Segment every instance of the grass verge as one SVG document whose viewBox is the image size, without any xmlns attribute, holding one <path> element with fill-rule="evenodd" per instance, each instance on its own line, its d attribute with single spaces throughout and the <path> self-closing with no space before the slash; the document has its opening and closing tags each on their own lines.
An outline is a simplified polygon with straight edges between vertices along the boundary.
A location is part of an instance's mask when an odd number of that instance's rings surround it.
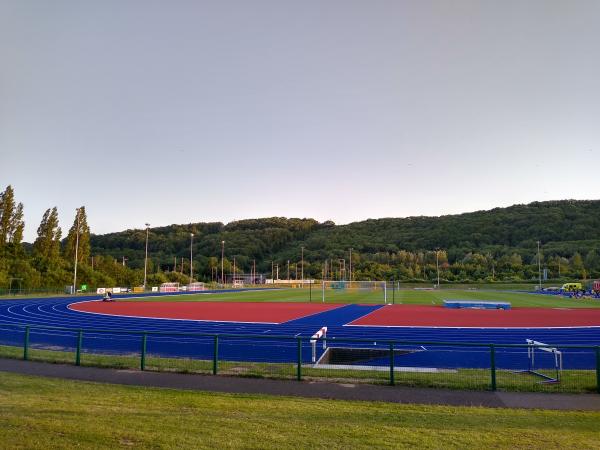
<svg viewBox="0 0 600 450">
<path fill-rule="evenodd" d="M 360 402 L 198 392 L 101 384 L 0 373 L 0 448 L 7 448 L 169 448 L 325 448 L 332 449 L 411 448 L 440 449 L 500 448 L 587 449 L 597 448 L 600 437 L 600 413 L 592 412 L 492 409 L 486 408 L 407 405 L 373 402 Z"/>
<path fill-rule="evenodd" d="M 542 379 L 526 374 L 516 374 L 508 370 L 497 370 L 496 374 L 498 391 L 532 392 L 593 393 L 597 392 L 595 370 L 563 370 L 560 383 L 552 384 L 541 383 Z M 395 384 L 401 386 L 439 388 L 462 390 L 491 390 L 491 375 L 489 370 L 481 369 L 460 369 L 453 371 L 432 373 L 403 371 L 399 366 L 395 374 Z M 225 376 L 236 376 L 258 378 L 295 379 L 297 375 L 297 365 L 293 363 L 267 363 L 236 361 L 218 361 L 218 374 Z M 304 364 L 301 369 L 302 377 L 304 381 L 323 381 L 347 383 L 389 384 L 389 370 L 364 370 L 315 368 L 309 364 Z M 213 360 L 182 358 L 165 358 L 150 354 L 146 356 L 145 370 L 195 374 L 212 374 Z M 140 370 L 140 355 L 104 355 L 83 352 L 81 356 L 81 366 Z M 50 363 L 75 364 L 75 352 L 29 348 L 29 360 Z M 23 355 L 22 347 L 0 346 L 0 358 L 22 359 Z"/>
</svg>

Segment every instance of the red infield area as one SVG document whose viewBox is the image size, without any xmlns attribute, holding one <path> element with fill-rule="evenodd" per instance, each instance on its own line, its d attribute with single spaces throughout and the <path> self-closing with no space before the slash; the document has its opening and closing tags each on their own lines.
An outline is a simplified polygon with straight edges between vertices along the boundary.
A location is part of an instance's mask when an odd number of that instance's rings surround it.
<svg viewBox="0 0 600 450">
<path fill-rule="evenodd" d="M 280 303 L 240 302 L 150 302 L 120 301 L 114 302 L 89 301 L 72 304 L 68 307 L 72 310 L 91 313 L 136 317 L 212 321 L 258 323 L 281 323 L 337 308 L 341 306 L 332 304 Z"/>
<path fill-rule="evenodd" d="M 577 327 L 600 326 L 600 309 L 584 309 L 514 308 L 509 310 L 461 309 L 453 309 L 437 306 L 388 305 L 350 323 L 349 325 L 370 326 L 427 327 L 495 328 L 534 328 L 557 327 Z"/>
</svg>

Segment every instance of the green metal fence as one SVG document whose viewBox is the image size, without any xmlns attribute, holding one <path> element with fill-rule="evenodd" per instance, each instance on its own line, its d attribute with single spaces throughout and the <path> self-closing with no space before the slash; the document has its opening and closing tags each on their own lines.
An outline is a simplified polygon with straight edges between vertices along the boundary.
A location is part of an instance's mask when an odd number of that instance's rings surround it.
<svg viewBox="0 0 600 450">
<path fill-rule="evenodd" d="M 316 340 L 309 337 L 223 334 L 155 332 L 140 330 L 83 329 L 33 325 L 0 325 L 1 331 L 13 330 L 11 342 L 1 341 L 0 357 L 91 366 L 220 375 L 305 380 L 376 383 L 381 384 L 460 389 L 559 392 L 600 392 L 600 346 L 495 344 L 443 342 L 378 341 L 376 347 L 372 340 L 356 339 L 323 338 Z M 477 369 L 452 367 L 443 362 L 448 353 L 459 358 L 485 357 L 490 364 L 486 367 Z M 226 357 L 238 349 L 267 347 L 275 353 L 276 357 L 255 358 Z M 410 367 L 410 360 L 421 348 L 439 357 L 439 362 L 432 367 Z M 558 366 L 558 354 L 572 362 L 584 357 L 596 368 L 583 370 L 564 369 Z M 176 344 L 184 356 L 166 356 L 161 350 Z M 503 362 L 511 358 L 522 358 L 521 370 L 506 367 Z M 95 340 L 110 341 L 115 349 L 99 350 L 94 344 Z M 49 345 L 48 335 L 59 336 L 65 345 Z M 546 358 L 546 364 L 539 364 L 532 358 L 536 355 Z M 312 356 L 315 349 L 319 350 L 314 361 Z M 371 366 L 367 361 L 375 361 Z"/>
</svg>

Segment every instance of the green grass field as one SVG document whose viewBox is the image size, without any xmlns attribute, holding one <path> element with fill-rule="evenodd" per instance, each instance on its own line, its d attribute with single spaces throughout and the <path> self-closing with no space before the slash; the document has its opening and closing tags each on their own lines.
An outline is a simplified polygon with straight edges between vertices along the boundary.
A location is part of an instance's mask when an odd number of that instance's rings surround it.
<svg viewBox="0 0 600 450">
<path fill-rule="evenodd" d="M 429 290 L 399 289 L 393 292 L 388 288 L 387 297 L 388 303 L 407 304 L 442 305 L 444 299 L 484 300 L 510 302 L 513 307 L 547 307 L 570 308 L 600 308 L 600 299 L 570 299 L 557 296 L 541 295 L 517 292 L 508 292 L 484 289 L 451 289 Z M 131 299 L 133 301 L 163 302 L 200 301 L 212 301 L 235 302 L 241 301 L 254 302 L 322 302 L 322 291 L 317 287 L 311 292 L 307 289 L 292 288 L 284 289 L 250 290 L 246 291 L 203 294 L 190 294 L 175 296 L 148 297 Z M 383 291 L 357 290 L 342 290 L 328 289 L 326 293 L 326 303 L 384 303 Z"/>
<path fill-rule="evenodd" d="M 113 448 L 327 448 L 340 449 L 395 448 L 468 449 L 472 448 L 559 449 L 569 448 L 596 449 L 600 440 L 600 412 L 553 411 L 407 405 L 373 402 L 360 402 L 198 392 L 89 383 L 0 373 L 0 448 L 22 449 Z"/>
<path fill-rule="evenodd" d="M 507 290 L 507 288 L 516 288 L 527 289 L 527 286 L 513 285 L 471 285 L 453 287 L 443 286 L 438 290 L 423 290 L 404 287 L 398 290 L 387 289 L 387 303 L 407 304 L 442 305 L 444 299 L 456 299 L 498 301 L 510 302 L 513 307 L 600 308 L 600 299 L 571 299 L 560 296 L 540 295 Z M 147 297 L 142 298 L 132 295 L 124 300 L 153 302 L 212 301 L 235 302 L 322 302 L 322 293 L 320 285 L 315 285 L 312 289 L 302 288 L 266 289 L 204 294 L 185 294 L 173 296 Z M 325 303 L 383 303 L 384 297 L 382 290 L 334 289 L 328 289 L 325 294 Z M 29 296 L 18 296 L 16 297 L 6 297 L 0 300 L 25 298 Z"/>
</svg>

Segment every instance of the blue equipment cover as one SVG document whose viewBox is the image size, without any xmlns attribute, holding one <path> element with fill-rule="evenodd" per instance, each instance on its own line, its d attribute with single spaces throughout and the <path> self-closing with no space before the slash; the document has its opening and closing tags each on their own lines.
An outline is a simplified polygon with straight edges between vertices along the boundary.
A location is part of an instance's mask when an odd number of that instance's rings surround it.
<svg viewBox="0 0 600 450">
<path fill-rule="evenodd" d="M 474 300 L 444 300 L 444 307 L 456 309 L 464 308 L 487 309 L 502 309 L 507 310 L 511 309 L 511 304 L 507 302 L 484 301 Z"/>
</svg>

